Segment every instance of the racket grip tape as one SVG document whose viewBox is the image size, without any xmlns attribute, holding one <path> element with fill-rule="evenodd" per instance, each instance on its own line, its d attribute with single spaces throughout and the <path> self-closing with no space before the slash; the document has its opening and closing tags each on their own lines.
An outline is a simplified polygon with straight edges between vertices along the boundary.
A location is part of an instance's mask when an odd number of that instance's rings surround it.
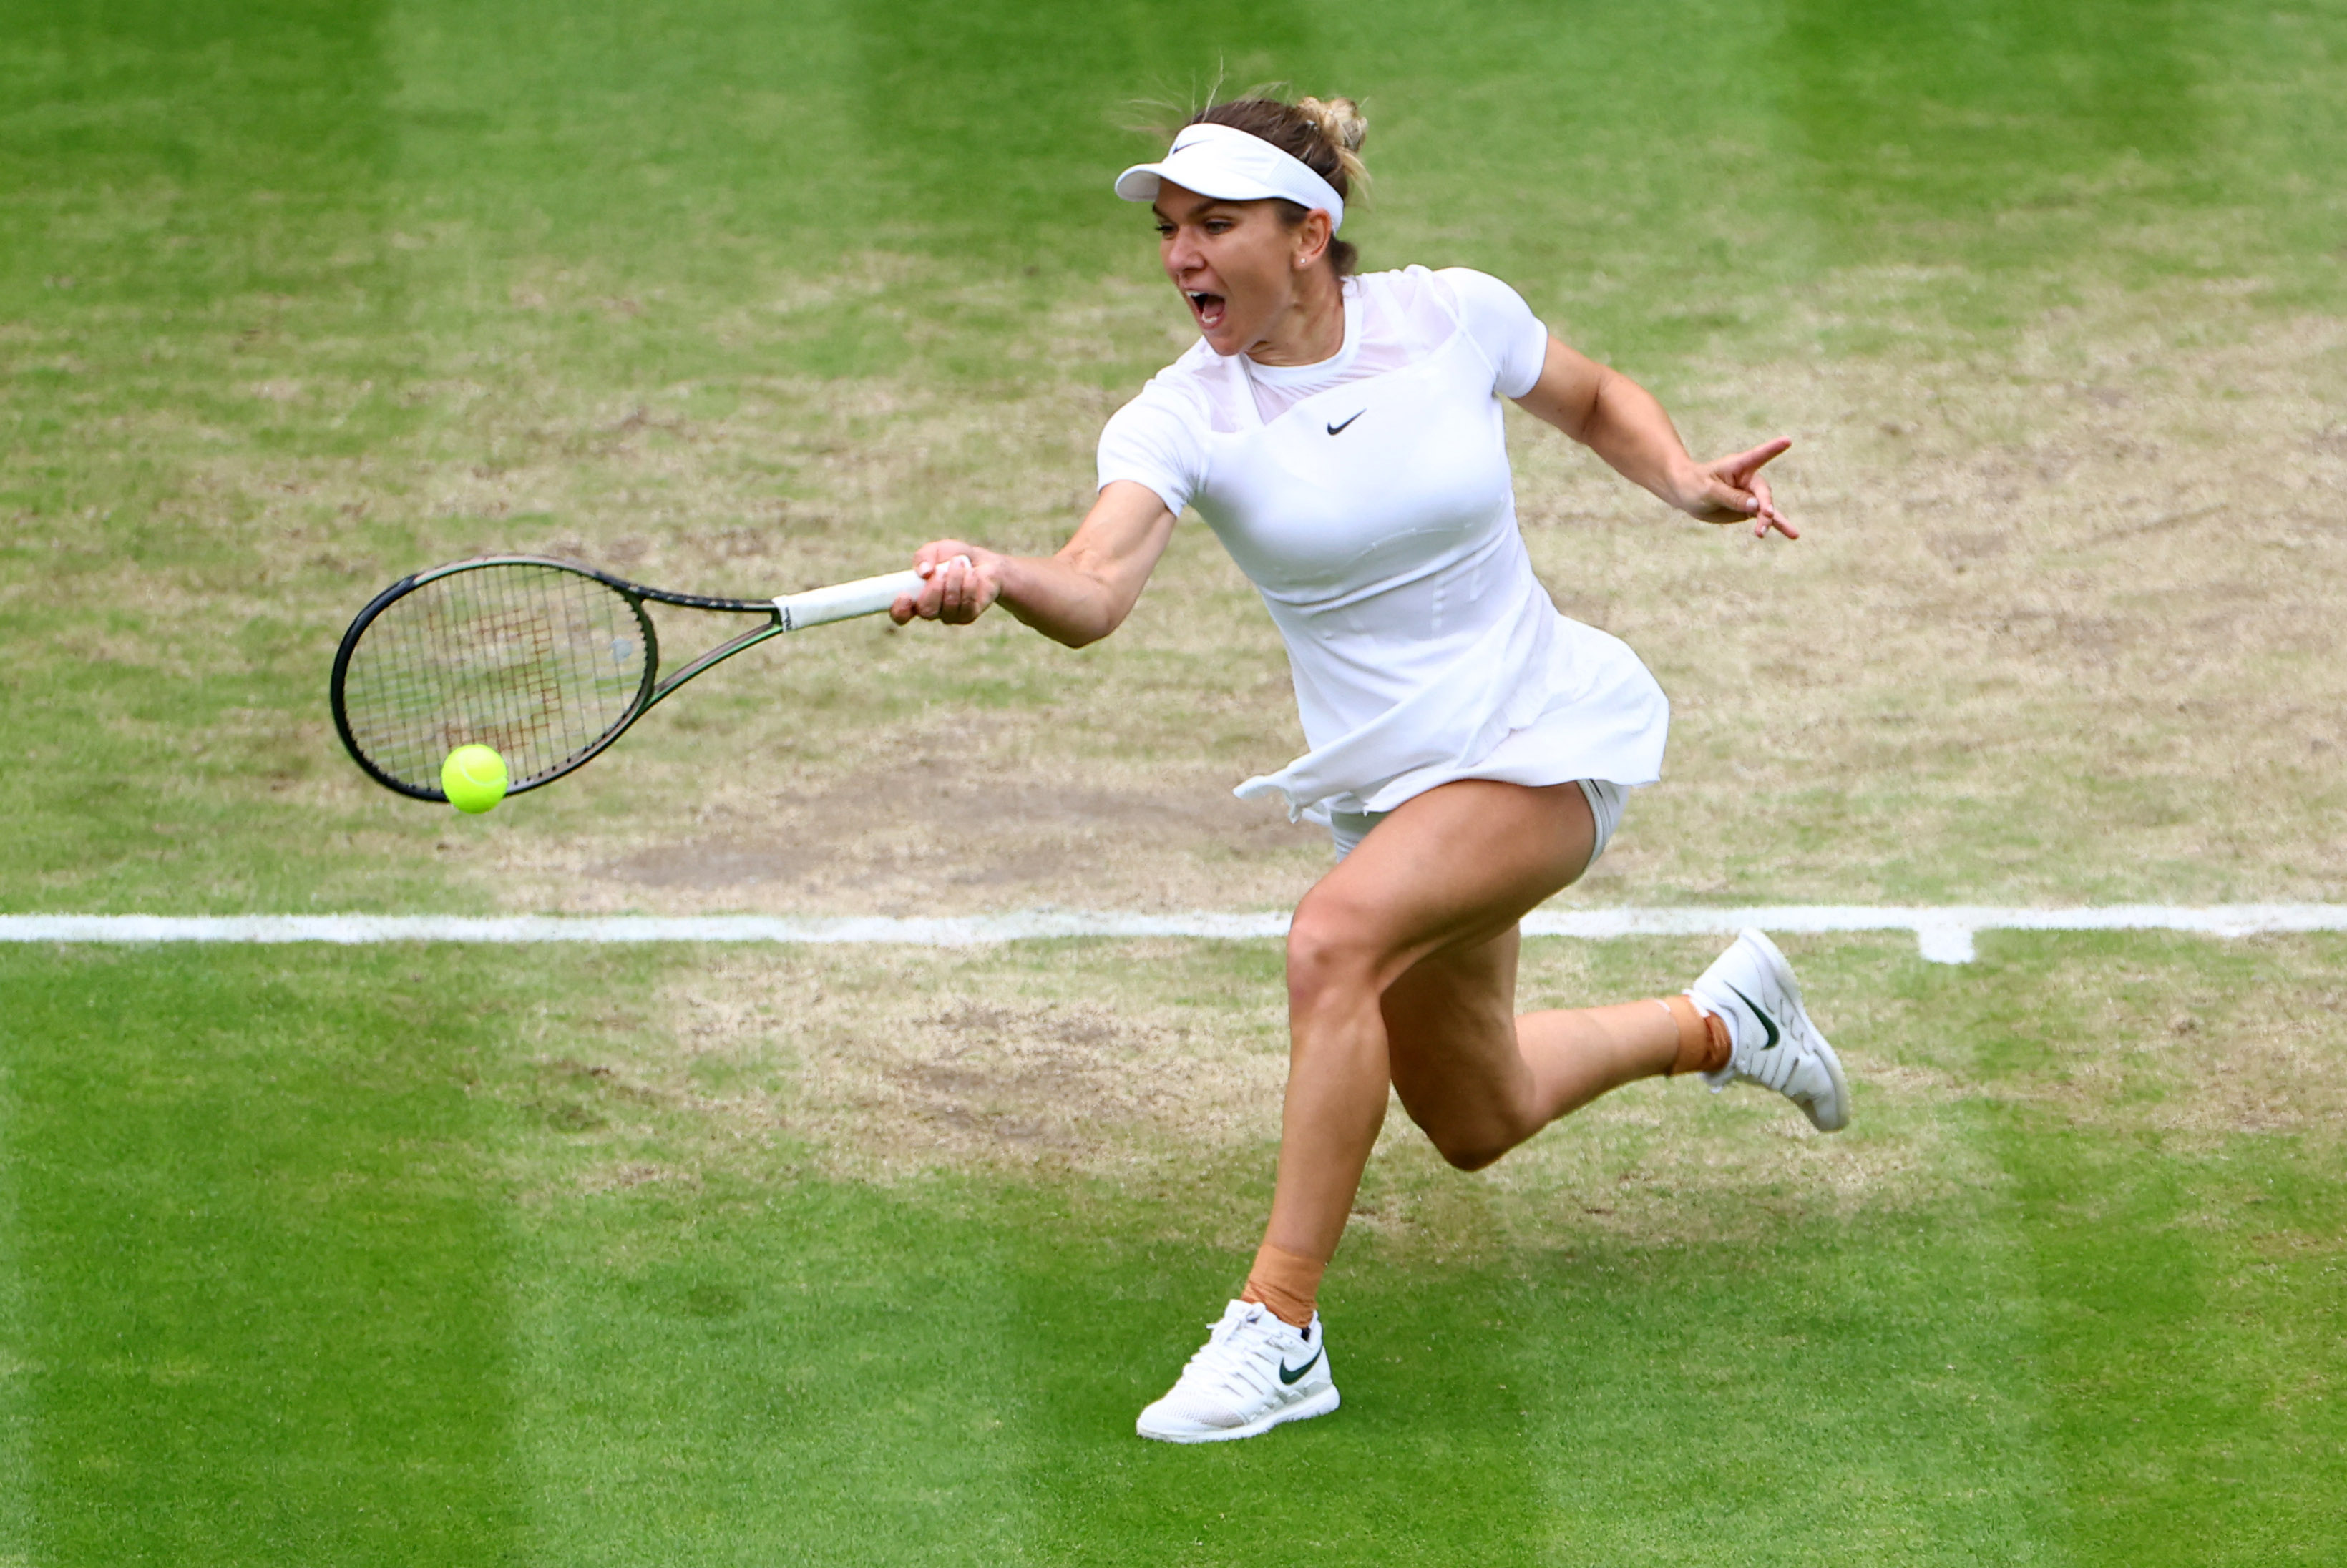
<svg viewBox="0 0 2347 1568">
<path fill-rule="evenodd" d="M 918 593 L 925 581 L 917 572 L 907 571 L 816 588 L 776 598 L 774 602 L 783 618 L 784 628 L 791 631 L 884 612 L 901 596 Z"/>
</svg>

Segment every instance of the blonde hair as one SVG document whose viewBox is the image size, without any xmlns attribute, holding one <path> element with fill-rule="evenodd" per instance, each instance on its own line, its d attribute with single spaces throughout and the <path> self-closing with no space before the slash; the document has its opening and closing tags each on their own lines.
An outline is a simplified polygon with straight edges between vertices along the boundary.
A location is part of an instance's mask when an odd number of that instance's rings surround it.
<svg viewBox="0 0 2347 1568">
<path fill-rule="evenodd" d="M 1356 101 L 1344 97 L 1326 100 L 1308 96 L 1296 99 L 1294 108 L 1315 121 L 1324 140 L 1335 154 L 1344 181 L 1330 180 L 1348 200 L 1353 193 L 1349 187 L 1358 186 L 1366 190 L 1369 178 L 1359 152 L 1368 133 L 1368 122 Z"/>
</svg>

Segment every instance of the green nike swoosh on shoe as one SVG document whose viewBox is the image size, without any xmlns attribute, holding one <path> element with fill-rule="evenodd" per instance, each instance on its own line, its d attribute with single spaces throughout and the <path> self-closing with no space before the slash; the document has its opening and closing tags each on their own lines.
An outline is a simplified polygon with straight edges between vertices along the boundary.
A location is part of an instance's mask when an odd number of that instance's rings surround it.
<svg viewBox="0 0 2347 1568">
<path fill-rule="evenodd" d="M 1259 1304 L 1233 1299 L 1166 1395 L 1143 1409 L 1135 1424 L 1139 1437 L 1184 1444 L 1253 1438 L 1287 1422 L 1317 1418 L 1337 1410 L 1342 1400 L 1331 1379 L 1331 1362 L 1325 1349 L 1325 1332 L 1317 1317 L 1302 1330 L 1278 1319 Z M 1299 1367 L 1286 1360 L 1289 1349 L 1313 1352 Z"/>
<path fill-rule="evenodd" d="M 1767 1040 L 1760 1049 L 1765 1050 L 1773 1049 L 1779 1044 L 1781 1036 L 1778 1024 L 1770 1015 L 1740 989 L 1729 985 L 1726 987 L 1745 1003 L 1760 1021 L 1767 1033 Z"/>
</svg>

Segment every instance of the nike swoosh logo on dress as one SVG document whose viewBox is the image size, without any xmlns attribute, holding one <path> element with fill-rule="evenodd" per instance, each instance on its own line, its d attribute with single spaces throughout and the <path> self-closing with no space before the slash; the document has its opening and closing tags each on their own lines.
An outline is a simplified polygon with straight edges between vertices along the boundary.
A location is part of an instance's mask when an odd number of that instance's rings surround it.
<svg viewBox="0 0 2347 1568">
<path fill-rule="evenodd" d="M 1292 1385 L 1311 1369 L 1324 1352 L 1317 1350 L 1315 1355 L 1301 1367 L 1291 1371 L 1283 1359 L 1280 1364 L 1279 1374 L 1283 1385 Z"/>
<path fill-rule="evenodd" d="M 1748 1006 L 1763 1023 L 1768 1037 L 1762 1050 L 1773 1049 L 1779 1044 L 1780 1036 L 1778 1024 L 1760 1006 L 1739 990 L 1732 986 L 1727 987 Z"/>
<path fill-rule="evenodd" d="M 1333 436 L 1338 433 L 1361 416 L 1365 409 L 1350 416 L 1344 422 L 1327 424 L 1326 428 L 1328 434 Z"/>
</svg>

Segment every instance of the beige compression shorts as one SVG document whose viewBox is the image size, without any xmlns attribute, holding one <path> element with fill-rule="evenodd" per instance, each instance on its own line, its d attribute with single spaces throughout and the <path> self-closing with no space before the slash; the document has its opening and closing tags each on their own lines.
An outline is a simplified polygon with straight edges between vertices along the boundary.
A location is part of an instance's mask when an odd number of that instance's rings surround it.
<svg viewBox="0 0 2347 1568">
<path fill-rule="evenodd" d="M 1621 819 L 1628 790 L 1623 786 L 1605 780 L 1584 779 L 1576 781 L 1588 802 L 1595 826 L 1595 840 L 1588 864 L 1593 865 L 1602 856 Z M 1358 813 L 1332 812 L 1329 825 L 1337 860 L 1342 860 L 1390 812 Z"/>
</svg>

